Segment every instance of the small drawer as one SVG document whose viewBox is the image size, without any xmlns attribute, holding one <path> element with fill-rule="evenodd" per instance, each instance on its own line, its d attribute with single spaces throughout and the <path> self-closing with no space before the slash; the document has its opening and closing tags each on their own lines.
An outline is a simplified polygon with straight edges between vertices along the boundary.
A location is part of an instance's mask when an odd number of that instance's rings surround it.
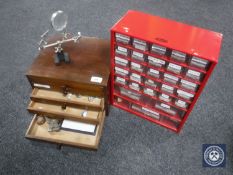
<svg viewBox="0 0 233 175">
<path fill-rule="evenodd" d="M 135 100 L 140 100 L 141 96 L 142 95 L 138 93 L 124 88 L 122 87 L 120 87 L 120 93 L 123 95 Z"/>
<path fill-rule="evenodd" d="M 115 95 L 115 103 L 117 103 L 119 105 L 124 107 L 125 108 L 129 108 L 130 107 L 130 103 L 127 101 L 119 97 L 116 97 Z"/>
<path fill-rule="evenodd" d="M 160 114 L 157 112 L 145 107 L 142 107 L 142 112 L 146 115 L 150 117 L 154 118 L 158 120 L 160 119 Z"/>
<path fill-rule="evenodd" d="M 164 103 L 157 102 L 155 106 L 156 108 L 165 112 L 169 114 L 174 116 L 177 115 L 177 111 L 169 105 L 168 105 Z"/>
<path fill-rule="evenodd" d="M 174 87 L 164 84 L 162 84 L 161 89 L 162 91 L 173 94 L 174 92 Z"/>
<path fill-rule="evenodd" d="M 117 76 L 115 78 L 115 82 L 116 82 L 123 85 L 127 85 L 128 81 L 124 78 Z"/>
<path fill-rule="evenodd" d="M 141 91 L 141 87 L 138 83 L 130 82 L 129 85 L 130 88 L 137 91 Z"/>
<path fill-rule="evenodd" d="M 149 64 L 160 68 L 165 67 L 166 62 L 163 60 L 155 57 L 149 56 L 148 55 L 148 60 Z"/>
<path fill-rule="evenodd" d="M 129 50 L 127 48 L 119 46 L 117 46 L 115 50 L 115 52 L 118 56 L 119 55 L 127 57 L 129 54 Z"/>
<path fill-rule="evenodd" d="M 100 141 L 100 138 L 102 134 L 103 127 L 105 116 L 105 112 L 101 112 L 101 120 L 100 124 L 96 125 L 94 134 L 85 133 L 81 131 L 64 130 L 62 129 L 56 132 L 48 132 L 48 126 L 47 122 L 40 124 L 37 123 L 37 119 L 38 119 L 37 115 L 34 116 L 28 129 L 27 130 L 25 137 L 29 139 L 34 139 L 41 140 L 49 142 L 53 142 L 55 143 L 68 145 L 93 149 L 97 149 Z"/>
<path fill-rule="evenodd" d="M 138 105 L 134 104 L 132 104 L 131 107 L 133 110 L 140 112 L 142 112 L 142 107 Z"/>
<path fill-rule="evenodd" d="M 168 95 L 162 93 L 162 94 L 159 95 L 159 99 L 166 102 L 171 102 L 172 100 L 172 98 Z"/>
<path fill-rule="evenodd" d="M 57 102 L 62 104 L 66 103 L 67 104 L 74 105 L 78 105 L 85 106 L 94 107 L 98 108 L 103 109 L 104 105 L 104 98 L 95 97 L 91 96 L 87 96 L 79 94 L 77 94 L 69 92 L 66 94 L 60 91 L 43 89 L 38 88 L 34 88 L 30 96 L 31 100 L 38 102 L 49 101 Z"/>
<path fill-rule="evenodd" d="M 139 83 L 142 83 L 143 81 L 143 77 L 140 75 L 135 73 L 131 73 L 130 78 L 130 80 L 135 81 Z"/>
<path fill-rule="evenodd" d="M 165 73 L 164 74 L 164 81 L 167 82 L 174 84 L 178 84 L 177 83 L 179 80 L 179 78 L 175 76 Z"/>
<path fill-rule="evenodd" d="M 147 72 L 147 75 L 157 78 L 160 78 L 161 73 L 157 70 L 150 68 L 149 68 Z"/>
<path fill-rule="evenodd" d="M 131 57 L 132 59 L 137 60 L 143 62 L 145 61 L 145 55 L 144 54 L 139 52 L 133 51 Z"/>
<path fill-rule="evenodd" d="M 146 87 L 144 87 L 143 92 L 148 95 L 152 96 L 156 96 L 156 91 L 150 88 Z"/>
<path fill-rule="evenodd" d="M 187 109 L 188 105 L 187 103 L 181 100 L 177 99 L 175 102 L 175 105 L 182 108 Z"/>
<path fill-rule="evenodd" d="M 130 37 L 129 36 L 117 33 L 115 34 L 116 40 L 116 41 L 120 43 L 127 44 L 127 46 L 130 42 Z"/>
<path fill-rule="evenodd" d="M 186 92 L 182 90 L 178 89 L 177 92 L 178 96 L 188 100 L 190 100 L 195 96 L 193 94 Z"/>
<path fill-rule="evenodd" d="M 115 68 L 115 73 L 119 75 L 121 75 L 127 77 L 129 73 L 129 71 L 122 68 L 116 67 Z"/>
<path fill-rule="evenodd" d="M 198 85 L 189 81 L 182 79 L 180 83 L 180 86 L 189 90 L 196 91 L 198 87 Z"/>
<path fill-rule="evenodd" d="M 180 62 L 185 62 L 186 60 L 186 54 L 185 53 L 174 50 L 172 50 L 171 57 L 173 60 Z"/>
<path fill-rule="evenodd" d="M 186 77 L 199 81 L 201 79 L 202 79 L 203 74 L 197 71 L 196 71 L 189 69 L 186 73 Z"/>
<path fill-rule="evenodd" d="M 168 70 L 174 73 L 179 74 L 181 73 L 182 69 L 182 67 L 176 64 L 170 63 L 169 63 L 167 67 L 167 71 Z"/>
<path fill-rule="evenodd" d="M 157 54 L 161 55 L 165 55 L 166 53 L 166 49 L 167 51 L 166 47 L 161 46 L 154 44 L 153 44 L 151 48 L 151 52 Z"/>
<path fill-rule="evenodd" d="M 150 86 L 154 88 L 157 88 L 159 85 L 159 83 L 154 81 L 150 79 L 146 79 L 145 81 L 145 85 Z"/>
<path fill-rule="evenodd" d="M 193 56 L 191 60 L 190 65 L 201 69 L 206 69 L 208 67 L 209 63 L 209 61 L 202 59 L 198 57 Z"/>
<path fill-rule="evenodd" d="M 137 71 L 141 73 L 144 72 L 145 67 L 143 65 L 133 62 L 131 62 L 131 69 Z"/>
<path fill-rule="evenodd" d="M 148 44 L 144 41 L 137 39 L 133 39 L 133 47 L 140 50 L 145 51 L 149 50 L 148 49 Z"/>
<path fill-rule="evenodd" d="M 64 104 L 59 104 L 51 102 L 39 102 L 31 101 L 28 107 L 28 111 L 34 113 L 43 115 L 51 117 L 67 118 L 68 119 L 75 120 L 92 123 L 94 124 L 98 124 L 100 121 L 101 114 L 99 110 L 94 109 L 85 107 L 77 106 L 72 106 Z"/>
<path fill-rule="evenodd" d="M 128 67 L 129 63 L 129 61 L 123 58 L 121 58 L 117 56 L 115 56 L 115 64 L 118 65 L 126 67 Z"/>
</svg>

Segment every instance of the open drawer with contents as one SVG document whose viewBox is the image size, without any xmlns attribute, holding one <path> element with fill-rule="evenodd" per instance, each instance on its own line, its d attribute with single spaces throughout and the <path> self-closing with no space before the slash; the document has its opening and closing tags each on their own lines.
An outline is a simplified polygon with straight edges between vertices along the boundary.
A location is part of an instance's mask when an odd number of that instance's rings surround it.
<svg viewBox="0 0 233 175">
<path fill-rule="evenodd" d="M 111 103 L 115 106 L 137 115 L 138 116 L 163 126 L 176 132 L 180 132 L 183 126 L 194 106 L 215 66 L 218 61 L 218 57 L 220 50 L 222 36 L 221 34 L 170 20 L 154 16 L 140 12 L 129 10 L 111 29 Z M 169 26 L 174 26 L 171 31 Z M 143 20 L 143 24 L 139 22 Z"/>
</svg>

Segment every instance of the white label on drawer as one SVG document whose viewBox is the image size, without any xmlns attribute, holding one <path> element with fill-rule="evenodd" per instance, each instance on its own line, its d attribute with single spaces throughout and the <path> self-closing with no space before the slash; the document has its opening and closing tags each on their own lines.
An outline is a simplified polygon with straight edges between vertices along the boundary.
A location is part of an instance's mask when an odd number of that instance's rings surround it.
<svg viewBox="0 0 233 175">
<path fill-rule="evenodd" d="M 166 48 L 162 46 L 160 46 L 153 44 L 152 47 L 152 49 L 163 51 L 166 51 Z"/>
<path fill-rule="evenodd" d="M 41 84 L 35 83 L 33 83 L 33 86 L 36 87 L 41 88 L 45 88 L 49 89 L 52 88 L 48 85 Z"/>
<path fill-rule="evenodd" d="M 133 73 L 132 72 L 132 76 L 136 78 L 141 79 L 141 76 L 137 74 Z"/>
<path fill-rule="evenodd" d="M 116 70 L 123 73 L 128 74 L 128 71 L 117 67 L 115 67 L 115 71 Z"/>
<path fill-rule="evenodd" d="M 133 62 L 131 62 L 131 66 L 138 68 L 141 68 L 141 65 Z"/>
<path fill-rule="evenodd" d="M 144 45 L 134 44 L 135 48 L 141 50 L 145 50 L 146 49 Z"/>
<path fill-rule="evenodd" d="M 171 63 L 169 63 L 169 67 L 171 67 L 172 68 L 180 71 L 181 70 L 181 66 Z"/>
<path fill-rule="evenodd" d="M 209 62 L 207 60 L 203 60 L 203 59 L 197 57 L 193 57 L 192 60 L 192 61 L 197 62 L 201 64 L 205 65 Z"/>
<path fill-rule="evenodd" d="M 135 83 L 131 83 L 132 85 L 133 86 L 139 88 L 139 84 Z"/>
<path fill-rule="evenodd" d="M 186 102 L 182 101 L 183 100 L 178 100 L 177 103 L 183 106 L 186 106 Z"/>
<path fill-rule="evenodd" d="M 146 111 L 159 116 L 159 113 L 156 112 L 144 107 L 142 107 L 142 110 Z"/>
<path fill-rule="evenodd" d="M 103 79 L 102 77 L 92 76 L 90 81 L 93 82 L 97 83 L 101 83 Z"/>
<path fill-rule="evenodd" d="M 134 55 L 141 58 L 143 57 L 143 54 L 138 52 L 133 51 L 133 55 Z"/>
<path fill-rule="evenodd" d="M 173 91 L 175 89 L 173 87 L 163 84 L 162 87 L 163 88 Z"/>
<path fill-rule="evenodd" d="M 116 37 L 121 38 L 127 40 L 131 39 L 130 38 L 129 36 L 124 35 L 117 33 L 116 32 Z"/>
<path fill-rule="evenodd" d="M 134 43 L 141 44 L 142 45 L 146 45 L 146 42 L 138 39 L 134 39 Z"/>
<path fill-rule="evenodd" d="M 149 56 L 148 59 L 153 62 L 156 63 L 163 65 L 165 64 L 165 61 L 151 56 Z"/>
<path fill-rule="evenodd" d="M 153 69 L 149 69 L 149 72 L 156 74 L 159 74 L 159 71 Z"/>
<path fill-rule="evenodd" d="M 170 109 L 170 106 L 166 104 L 162 103 L 161 102 L 161 106 L 165 108 Z"/>
<path fill-rule="evenodd" d="M 178 51 L 173 50 L 172 52 L 172 56 L 173 55 L 180 57 L 184 57 L 183 58 L 187 55 L 183 53 Z"/>
<path fill-rule="evenodd" d="M 166 78 L 174 80 L 174 81 L 178 81 L 179 78 L 165 73 L 164 75 Z"/>
<path fill-rule="evenodd" d="M 127 52 L 127 49 L 122 47 L 118 46 L 118 50 L 122 51 L 123 52 Z"/>
<path fill-rule="evenodd" d="M 177 90 L 178 95 L 179 94 L 182 94 L 186 96 L 191 97 L 191 98 L 195 96 L 194 95 L 187 92 L 181 90 Z"/>
<path fill-rule="evenodd" d="M 199 72 L 192 70 L 188 70 L 187 74 L 190 74 L 196 76 L 200 76 L 200 72 Z"/>
<path fill-rule="evenodd" d="M 197 85 L 196 84 L 182 79 L 181 82 L 181 83 L 185 84 L 189 86 L 196 87 Z"/>
<path fill-rule="evenodd" d="M 169 99 L 169 96 L 165 94 L 161 94 L 162 97 L 166 99 Z"/>
<path fill-rule="evenodd" d="M 125 82 L 126 80 L 125 79 L 120 77 L 116 77 L 117 82 L 118 81 Z"/>
<path fill-rule="evenodd" d="M 126 64 L 128 63 L 128 60 L 123 59 L 119 57 L 115 57 L 115 60 L 122 62 Z"/>
<path fill-rule="evenodd" d="M 147 88 L 144 90 L 150 93 L 154 93 L 154 91 L 152 89 L 148 88 Z"/>
</svg>

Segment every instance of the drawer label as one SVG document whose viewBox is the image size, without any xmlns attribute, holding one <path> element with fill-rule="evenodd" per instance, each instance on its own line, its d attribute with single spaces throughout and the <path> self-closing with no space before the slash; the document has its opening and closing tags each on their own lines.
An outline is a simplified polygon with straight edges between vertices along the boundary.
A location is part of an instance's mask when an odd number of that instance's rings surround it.
<svg viewBox="0 0 233 175">
<path fill-rule="evenodd" d="M 125 82 L 125 79 L 120 77 L 116 77 L 117 82 L 118 81 Z"/>
<path fill-rule="evenodd" d="M 128 60 L 123 59 L 119 57 L 115 57 L 115 60 L 119 61 L 126 64 L 128 63 Z"/>
<path fill-rule="evenodd" d="M 180 71 L 181 70 L 181 66 L 171 63 L 169 63 L 169 67 L 171 67 L 172 68 Z"/>
<path fill-rule="evenodd" d="M 141 65 L 133 62 L 131 62 L 131 66 L 138 68 L 141 68 Z"/>
<path fill-rule="evenodd" d="M 151 56 L 149 56 L 148 59 L 153 62 L 156 63 L 163 65 L 165 64 L 165 61 L 162 60 Z"/>
<path fill-rule="evenodd" d="M 159 113 L 156 112 L 144 107 L 142 107 L 142 110 L 146 111 L 159 116 Z"/>
<path fill-rule="evenodd" d="M 97 83 L 101 83 L 103 79 L 102 77 L 92 76 L 90 81 L 93 82 Z"/>
<path fill-rule="evenodd" d="M 198 76 L 200 76 L 200 72 L 199 72 L 192 70 L 188 70 L 188 72 L 187 73 L 191 75 Z"/>
<path fill-rule="evenodd" d="M 127 49 L 122 47 L 118 46 L 118 50 L 123 52 L 127 52 Z"/>
<path fill-rule="evenodd" d="M 148 71 L 155 74 L 159 74 L 159 71 L 152 69 L 151 69 Z"/>
<path fill-rule="evenodd" d="M 138 56 L 136 57 L 141 57 L 142 59 L 143 55 L 144 54 L 137 52 L 133 51 L 133 55 Z"/>
<path fill-rule="evenodd" d="M 165 108 L 170 109 L 170 106 L 166 104 L 162 103 L 161 102 L 161 106 Z"/>
</svg>

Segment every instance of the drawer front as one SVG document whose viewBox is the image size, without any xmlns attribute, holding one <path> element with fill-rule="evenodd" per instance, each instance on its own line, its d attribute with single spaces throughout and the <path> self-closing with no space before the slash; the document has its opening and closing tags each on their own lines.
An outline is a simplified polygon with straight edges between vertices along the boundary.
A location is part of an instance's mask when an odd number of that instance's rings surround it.
<svg viewBox="0 0 233 175">
<path fill-rule="evenodd" d="M 60 131 L 56 132 L 48 132 L 48 125 L 45 121 L 45 123 L 41 125 L 37 124 L 37 115 L 35 115 L 31 122 L 31 123 L 26 133 L 25 137 L 31 139 L 36 139 L 51 142 L 68 145 L 75 146 L 92 149 L 97 149 L 100 141 L 100 136 L 101 138 L 105 117 L 105 111 L 101 112 L 101 119 L 100 123 L 96 126 L 96 130 L 95 135 L 92 135 L 78 132 L 63 130 L 61 129 Z"/>
<path fill-rule="evenodd" d="M 73 82 L 61 80 L 56 80 L 47 78 L 43 78 L 31 76 L 27 76 L 28 79 L 33 89 L 34 88 L 43 88 L 52 90 L 56 90 L 61 92 L 65 94 L 70 93 L 79 93 L 85 95 L 97 96 L 102 97 L 104 96 L 104 88 L 105 87 L 92 84 L 78 84 Z"/>
<path fill-rule="evenodd" d="M 101 120 L 101 110 L 78 106 L 72 106 L 64 104 L 63 105 L 55 103 L 41 102 L 32 101 L 29 103 L 28 110 L 29 112 L 43 115 L 56 118 L 64 118 L 74 120 L 76 120 L 88 123 L 98 124 Z"/>
<path fill-rule="evenodd" d="M 104 107 L 104 98 L 99 97 L 95 97 L 78 94 L 72 93 L 68 92 L 70 93 L 65 94 L 60 91 L 56 90 L 52 90 L 43 88 L 34 88 L 30 96 L 31 100 L 38 102 L 45 102 L 43 101 L 51 102 L 55 102 L 72 106 L 77 106 L 75 105 L 90 107 L 98 109 L 103 109 Z"/>
</svg>

